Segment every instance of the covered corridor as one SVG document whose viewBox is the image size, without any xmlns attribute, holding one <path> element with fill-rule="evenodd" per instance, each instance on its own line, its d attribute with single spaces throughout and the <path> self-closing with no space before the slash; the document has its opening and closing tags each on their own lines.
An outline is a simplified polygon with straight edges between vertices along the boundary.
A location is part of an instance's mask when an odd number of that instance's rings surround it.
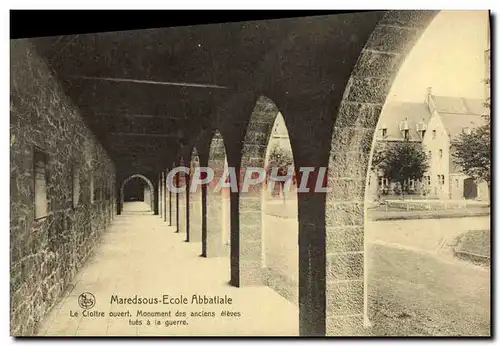
<svg viewBox="0 0 500 346">
<path fill-rule="evenodd" d="M 236 318 L 191 317 L 187 324 L 164 328 L 165 335 L 254 335 L 349 336 L 369 334 L 364 237 L 366 176 L 369 169 L 375 128 L 388 92 L 402 62 L 437 11 L 365 11 L 334 15 L 79 35 L 11 40 L 11 219 L 10 232 L 11 270 L 11 335 L 150 335 L 164 332 L 141 325 L 127 325 L 128 319 L 85 319 L 68 316 L 73 309 L 89 311 L 90 304 L 105 314 L 111 309 L 110 295 L 205 294 L 216 293 L 231 296 L 235 304 L 229 309 L 242 315 Z M 264 169 L 271 131 L 279 113 L 287 129 L 295 176 L 304 173 L 300 168 L 309 167 L 311 175 L 303 175 L 309 190 L 294 196 L 292 213 L 276 206 L 277 217 L 291 219 L 295 234 L 285 234 L 294 248 L 293 262 L 298 267 L 283 271 L 263 266 L 263 190 L 218 191 L 207 183 L 192 192 L 177 194 L 168 189 L 167 177 L 176 168 L 210 167 L 220 179 L 227 167 L 233 169 L 239 183 L 252 167 Z M 174 180 L 189 187 L 193 178 L 189 173 L 177 173 Z M 127 183 L 136 177 L 145 181 L 132 193 L 126 193 Z M 293 287 L 288 300 L 269 287 Z M 281 252 L 267 257 L 268 263 L 280 263 Z M 147 305 L 150 312 L 168 308 L 162 304 Z M 286 231 L 288 227 L 272 227 L 271 231 Z M 183 311 L 202 305 L 187 304 Z M 274 232 L 274 241 L 280 241 L 280 232 Z M 126 306 L 112 307 L 125 312 Z"/>
<path fill-rule="evenodd" d="M 124 212 L 116 218 L 91 257 L 70 284 L 70 289 L 41 325 L 39 335 L 52 336 L 64 335 L 93 336 L 149 335 L 196 336 L 221 336 L 250 335 L 289 336 L 298 335 L 298 308 L 267 286 L 238 288 L 228 285 L 229 258 L 225 257 L 215 258 L 200 258 L 200 243 L 185 243 L 185 235 L 178 233 L 159 217 L 148 212 L 148 205 L 142 202 L 130 202 L 124 204 Z M 165 295 L 176 297 L 181 295 L 189 296 L 189 304 L 193 295 L 232 297 L 232 304 L 201 304 L 197 305 L 167 304 L 122 304 L 110 303 L 112 295 L 123 297 L 161 297 Z M 105 312 L 106 317 L 82 317 L 77 297 L 84 292 L 91 292 L 97 301 L 91 311 Z M 171 317 L 137 317 L 137 311 L 160 312 L 171 312 Z M 132 316 L 109 317 L 109 312 L 124 312 L 128 310 Z M 221 317 L 223 311 L 239 313 L 240 317 Z M 164 326 L 165 321 L 186 321 L 187 324 Z M 205 316 L 195 317 L 188 316 L 192 312 L 203 312 Z M 175 317 L 177 311 L 187 312 L 187 317 Z M 135 320 L 142 320 L 142 325 L 130 325 Z M 154 320 L 161 321 L 162 327 L 154 326 Z M 70 311 L 78 311 L 80 315 L 72 317 Z M 153 325 L 147 325 L 148 318 Z"/>
</svg>

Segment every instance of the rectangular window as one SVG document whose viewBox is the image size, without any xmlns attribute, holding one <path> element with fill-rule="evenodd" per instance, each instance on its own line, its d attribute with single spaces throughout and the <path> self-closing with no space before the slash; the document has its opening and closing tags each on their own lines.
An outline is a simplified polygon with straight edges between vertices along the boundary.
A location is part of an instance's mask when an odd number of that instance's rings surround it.
<svg viewBox="0 0 500 346">
<path fill-rule="evenodd" d="M 389 186 L 389 182 L 388 178 L 380 177 L 379 177 L 378 181 L 380 189 L 381 188 L 385 188 Z"/>
<path fill-rule="evenodd" d="M 432 139 L 436 139 L 436 130 L 432 130 Z"/>
<path fill-rule="evenodd" d="M 78 206 L 80 194 L 80 186 L 79 173 L 77 168 L 75 164 L 72 167 L 72 190 L 73 208 L 75 208 Z"/>
<path fill-rule="evenodd" d="M 34 203 L 35 203 L 34 207 L 35 211 L 34 215 L 35 219 L 39 219 L 47 216 L 49 208 L 47 188 L 48 176 L 47 161 L 48 163 L 48 155 L 44 152 L 36 148 L 34 150 Z"/>
<path fill-rule="evenodd" d="M 440 185 L 444 185 L 444 175 L 440 175 L 436 176 L 438 177 L 438 184 Z"/>
<path fill-rule="evenodd" d="M 439 149 L 439 158 L 442 158 L 443 156 L 443 150 L 441 149 Z"/>
<path fill-rule="evenodd" d="M 414 190 L 415 188 L 415 180 L 413 179 L 409 179 L 409 185 L 408 185 L 410 190 Z"/>
<path fill-rule="evenodd" d="M 382 137 L 385 137 L 383 138 L 387 137 L 387 128 L 383 128 L 382 131 Z"/>
</svg>

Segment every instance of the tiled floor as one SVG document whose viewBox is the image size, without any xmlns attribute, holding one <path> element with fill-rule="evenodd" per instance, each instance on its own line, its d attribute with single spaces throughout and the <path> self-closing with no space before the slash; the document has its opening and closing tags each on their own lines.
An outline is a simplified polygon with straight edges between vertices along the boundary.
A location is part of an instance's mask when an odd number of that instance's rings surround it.
<svg viewBox="0 0 500 346">
<path fill-rule="evenodd" d="M 49 314 L 40 327 L 39 334 L 49 336 L 126 336 L 130 335 L 149 336 L 161 335 L 184 336 L 247 336 L 298 335 L 298 308 L 267 287 L 253 287 L 237 288 L 229 285 L 229 258 L 200 258 L 201 243 L 186 243 L 184 234 L 174 233 L 174 228 L 167 225 L 160 216 L 150 215 L 142 202 L 126 203 L 124 213 L 116 217 L 112 225 L 104 235 L 94 254 L 73 281 L 74 287 Z M 192 295 L 232 297 L 232 304 L 192 304 Z M 84 310 L 79 305 L 79 296 L 86 291 L 95 296 L 95 305 L 84 313 L 104 313 L 104 317 L 82 316 Z M 119 304 L 110 301 L 115 294 L 120 297 L 159 298 L 159 304 Z M 163 295 L 174 297 L 182 295 L 188 299 L 188 304 L 163 304 Z M 137 316 L 138 311 L 149 312 L 170 312 L 170 317 L 153 317 Z M 240 314 L 240 317 L 220 316 L 224 310 Z M 110 312 L 121 312 L 130 316 L 110 317 Z M 215 316 L 191 316 L 191 312 L 203 314 L 215 314 Z M 187 317 L 177 316 L 184 312 Z M 140 319 L 141 325 L 133 324 Z"/>
</svg>

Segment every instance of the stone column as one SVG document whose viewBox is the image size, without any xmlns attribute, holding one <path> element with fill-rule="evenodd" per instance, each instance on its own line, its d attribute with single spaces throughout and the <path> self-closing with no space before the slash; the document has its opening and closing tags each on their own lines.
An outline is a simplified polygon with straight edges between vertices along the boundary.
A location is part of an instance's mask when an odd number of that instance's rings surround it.
<svg viewBox="0 0 500 346">
<path fill-rule="evenodd" d="M 160 173 L 159 188 L 159 215 L 162 219 L 163 215 L 163 201 L 164 189 L 163 190 L 164 183 L 163 185 L 164 179 L 163 172 Z"/>
<path fill-rule="evenodd" d="M 160 182 L 158 178 L 157 185 L 156 183 L 153 187 L 154 191 L 152 191 L 152 195 L 154 196 L 158 196 L 159 197 L 160 193 L 159 191 L 160 189 Z M 154 215 L 159 215 L 159 198 L 155 198 L 154 199 L 154 208 L 153 206 Z"/>
<path fill-rule="evenodd" d="M 163 197 L 163 212 L 164 222 L 168 221 L 167 220 L 167 213 L 170 208 L 168 207 L 167 209 L 167 196 L 169 193 L 166 182 L 166 179 L 168 171 L 166 168 L 163 172 L 165 178 L 163 182 L 163 188 L 164 192 Z"/>
<path fill-rule="evenodd" d="M 201 191 L 201 186 L 190 186 L 189 193 L 189 242 L 200 242 L 202 237 L 202 214 Z M 196 189 L 192 192 L 190 191 Z"/>
<path fill-rule="evenodd" d="M 223 138 L 217 131 L 212 140 L 210 148 L 210 153 L 208 165 L 214 172 L 214 178 L 208 185 L 206 191 L 206 249 L 205 253 L 206 257 L 216 257 L 221 255 L 223 251 L 223 246 L 222 242 L 223 238 L 222 203 L 222 194 L 220 190 L 216 190 L 218 184 L 224 174 L 225 152 Z"/>
<path fill-rule="evenodd" d="M 187 192 L 183 191 L 177 194 L 178 204 L 178 232 L 181 233 L 186 233 L 187 229 L 186 228 L 186 193 Z M 177 186 L 181 187 L 185 187 L 185 181 L 186 181 L 184 172 L 180 172 L 178 173 L 177 173 L 179 185 Z"/>
<path fill-rule="evenodd" d="M 186 215 L 185 219 L 186 225 L 186 242 L 189 242 L 191 237 L 190 230 L 190 195 L 189 191 L 190 187 L 190 176 L 189 174 L 185 174 L 185 181 L 186 189 L 184 194 L 185 198 L 185 205 Z"/>
</svg>

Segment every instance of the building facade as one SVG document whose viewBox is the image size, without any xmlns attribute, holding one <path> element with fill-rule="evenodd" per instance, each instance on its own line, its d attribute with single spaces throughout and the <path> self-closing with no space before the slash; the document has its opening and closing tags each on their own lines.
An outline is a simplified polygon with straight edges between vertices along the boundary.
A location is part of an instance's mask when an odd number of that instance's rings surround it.
<svg viewBox="0 0 500 346">
<path fill-rule="evenodd" d="M 464 199 L 489 200 L 488 185 L 484 182 L 476 182 L 470 177 L 464 174 L 453 158 L 454 147 L 453 142 L 463 133 L 469 133 L 485 123 L 484 115 L 487 110 L 484 104 L 484 100 L 433 95 L 429 87 L 424 103 L 393 102 L 387 104 L 384 108 L 384 114 L 378 127 L 376 149 L 380 150 L 384 147 L 405 139 L 422 144 L 422 148 L 428 157 L 429 168 L 420 181 L 408 181 L 407 190 L 409 194 L 429 199 L 446 199 L 457 200 Z M 401 188 L 397 182 L 391 182 L 378 171 L 373 169 L 369 181 L 369 191 L 372 199 L 380 198 L 385 195 L 394 196 L 400 194 Z"/>
</svg>

